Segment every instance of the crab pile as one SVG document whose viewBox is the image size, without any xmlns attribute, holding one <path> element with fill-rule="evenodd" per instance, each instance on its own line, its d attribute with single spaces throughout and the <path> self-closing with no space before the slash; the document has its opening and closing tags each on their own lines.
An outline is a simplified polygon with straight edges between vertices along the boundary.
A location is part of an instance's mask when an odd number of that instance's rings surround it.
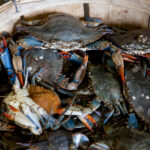
<svg viewBox="0 0 150 150">
<path fill-rule="evenodd" d="M 150 137 L 149 133 L 150 127 L 150 35 L 150 31 L 146 29 L 130 31 L 117 29 L 103 24 L 101 20 L 97 18 L 90 18 L 79 19 L 69 15 L 63 14 L 53 14 L 45 16 L 41 19 L 31 20 L 22 16 L 14 28 L 14 31 L 12 35 L 6 32 L 2 32 L 0 36 L 0 58 L 1 62 L 0 71 L 0 75 L 5 77 L 0 84 L 4 87 L 0 91 L 1 95 L 0 108 L 0 130 L 2 133 L 0 136 L 0 147 L 11 150 L 20 148 L 29 149 L 52 149 L 59 150 L 76 149 L 103 150 L 122 150 L 120 149 L 130 150 L 143 149 L 148 150 Z M 16 137 L 10 141 L 12 135 Z M 38 135 L 33 139 L 33 135 Z M 138 129 L 143 131 L 139 133 Z"/>
</svg>

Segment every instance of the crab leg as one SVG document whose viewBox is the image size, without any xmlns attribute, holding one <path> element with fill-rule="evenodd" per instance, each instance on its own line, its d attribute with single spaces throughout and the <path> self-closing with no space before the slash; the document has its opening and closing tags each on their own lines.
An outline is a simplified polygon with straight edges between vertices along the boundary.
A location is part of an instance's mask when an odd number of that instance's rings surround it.
<svg viewBox="0 0 150 150">
<path fill-rule="evenodd" d="M 124 57 L 128 58 L 132 60 L 138 60 L 138 58 L 128 54 L 124 53 L 120 54 Z"/>
<path fill-rule="evenodd" d="M 20 56 L 13 55 L 13 56 L 12 60 L 14 69 L 17 74 L 19 80 L 21 84 L 22 87 L 24 85 L 22 71 L 22 60 Z"/>
<path fill-rule="evenodd" d="M 92 122 L 97 126 L 97 124 L 93 117 L 90 115 L 88 115 L 95 111 L 99 106 L 100 108 L 100 102 L 96 100 L 93 100 L 89 107 L 90 108 L 84 108 L 73 106 L 68 109 L 64 114 L 67 115 L 76 115 L 83 123 L 89 130 L 93 131 L 90 126 L 89 126 L 87 121 L 86 119 L 90 120 Z M 56 113 L 58 114 L 62 114 L 65 110 L 64 108 L 60 109 L 57 109 Z"/>
<path fill-rule="evenodd" d="M 61 54 L 64 59 L 68 59 L 73 62 L 78 64 L 81 65 L 83 61 L 83 58 L 79 55 L 75 53 L 68 52 L 62 51 L 63 52 L 58 52 Z"/>
<path fill-rule="evenodd" d="M 79 113 L 78 111 L 80 110 L 74 110 L 77 111 L 77 112 L 76 113 L 74 112 L 73 111 L 72 109 L 72 112 L 70 112 L 70 115 L 74 115 L 74 113 L 76 114 L 79 114 L 78 113 L 81 115 L 79 115 L 76 116 L 81 120 L 81 121 L 89 130 L 94 131 L 92 129 L 88 124 L 87 120 L 85 119 L 88 119 L 92 122 L 97 126 L 97 124 L 93 117 L 89 115 L 82 115 L 80 113 L 80 111 Z M 57 114 L 61 115 L 65 110 L 66 109 L 59 109 L 55 112 L 57 112 Z M 65 112 L 67 113 L 69 112 Z M 72 106 L 72 108 L 73 108 L 73 107 Z M 68 115 L 69 115 L 69 114 L 68 114 Z"/>
<path fill-rule="evenodd" d="M 16 82 L 15 81 L 15 77 L 13 73 L 13 71 L 12 64 L 9 52 L 7 45 L 6 40 L 4 36 L 2 36 L 3 40 L 3 42 L 4 48 L 0 48 L 0 55 L 1 53 L 0 58 L 4 66 L 7 71 L 7 72 L 10 77 L 12 83 Z"/>
<path fill-rule="evenodd" d="M 86 119 L 82 116 L 78 116 L 78 117 L 81 121 L 89 130 L 93 132 L 93 130 L 89 125 Z"/>
<path fill-rule="evenodd" d="M 86 71 L 88 60 L 88 55 L 85 55 L 84 59 L 81 65 L 77 71 L 74 78 L 72 82 L 67 85 L 66 89 L 69 90 L 77 90 L 78 86 L 80 85 L 84 78 Z"/>
<path fill-rule="evenodd" d="M 111 118 L 114 112 L 114 108 L 108 115 L 106 119 L 105 119 L 103 124 L 105 125 L 110 118 Z"/>
<path fill-rule="evenodd" d="M 133 62 L 138 63 L 138 58 L 128 54 L 124 53 L 121 54 L 121 55 L 124 61 L 129 62 Z"/>
<path fill-rule="evenodd" d="M 12 106 L 10 105 L 8 105 L 11 110 L 11 115 L 10 115 L 5 112 L 4 115 L 5 116 L 10 120 L 14 121 L 15 123 L 23 128 L 27 128 L 33 133 L 37 135 L 39 135 L 39 131 L 38 131 L 39 129 L 29 118 L 20 111 Z"/>
<path fill-rule="evenodd" d="M 144 57 L 150 58 L 150 54 L 149 53 L 147 54 L 141 55 Z"/>
<path fill-rule="evenodd" d="M 120 51 L 117 51 L 112 54 L 112 59 L 116 67 L 121 78 L 121 80 L 124 88 L 125 84 L 124 70 L 124 63 L 122 58 L 121 53 Z"/>
</svg>

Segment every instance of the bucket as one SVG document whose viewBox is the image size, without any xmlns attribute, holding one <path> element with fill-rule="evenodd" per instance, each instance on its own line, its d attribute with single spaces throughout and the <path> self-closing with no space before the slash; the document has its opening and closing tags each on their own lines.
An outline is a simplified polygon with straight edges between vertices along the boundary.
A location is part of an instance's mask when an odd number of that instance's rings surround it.
<svg viewBox="0 0 150 150">
<path fill-rule="evenodd" d="M 150 1 L 148 0 L 62 0 L 16 0 L 16 3 L 19 11 L 17 12 L 16 12 L 14 4 L 12 1 L 10 1 L 0 6 L 0 32 L 5 31 L 11 33 L 14 25 L 20 17 L 20 16 L 24 15 L 26 17 L 31 17 L 39 14 L 46 13 L 63 13 L 72 15 L 78 17 L 82 17 L 86 15 L 90 16 L 91 17 L 100 17 L 103 21 L 103 22 L 107 24 L 112 25 L 123 27 L 138 28 L 149 28 L 149 23 L 150 19 L 149 15 L 150 9 Z"/>
</svg>

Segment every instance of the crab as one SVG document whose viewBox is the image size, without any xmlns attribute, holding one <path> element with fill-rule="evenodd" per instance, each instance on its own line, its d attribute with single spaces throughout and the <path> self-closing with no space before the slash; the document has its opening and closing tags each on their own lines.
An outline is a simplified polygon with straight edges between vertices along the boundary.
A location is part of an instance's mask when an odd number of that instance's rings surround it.
<svg viewBox="0 0 150 150">
<path fill-rule="evenodd" d="M 76 72 L 74 78 L 72 82 L 68 83 L 68 78 L 67 78 L 61 73 L 63 66 L 63 59 L 60 54 L 57 50 L 47 49 L 34 48 L 31 50 L 26 51 L 24 57 L 23 56 L 24 66 L 24 73 L 26 69 L 26 68 L 30 68 L 29 73 L 29 78 L 30 76 L 32 80 L 32 84 L 35 84 L 35 80 L 41 83 L 43 83 L 47 85 L 51 85 L 53 87 L 58 89 L 73 90 L 77 90 L 78 87 L 81 83 L 84 78 L 87 66 L 88 60 L 88 55 L 85 55 L 82 63 L 79 68 Z"/>
<path fill-rule="evenodd" d="M 119 149 L 126 150 L 149 150 L 150 145 L 149 140 L 150 142 L 150 135 L 146 133 L 139 131 L 131 129 L 121 128 L 122 129 L 118 129 L 115 133 L 111 133 L 113 134 L 107 136 L 101 140 L 91 145 L 88 150 L 121 150 Z"/>
<path fill-rule="evenodd" d="M 150 44 L 150 36 L 149 38 L 150 31 L 147 29 L 141 29 L 137 30 L 129 31 L 122 35 L 116 34 L 114 34 L 106 36 L 108 40 L 112 42 L 114 44 L 118 46 L 122 49 L 125 50 L 124 52 L 131 55 L 134 55 L 146 57 L 150 57 L 149 54 L 150 56 L 150 48 L 149 50 Z"/>
<path fill-rule="evenodd" d="M 144 121 L 150 125 L 150 93 L 150 81 L 147 80 L 142 74 L 140 70 L 136 70 L 134 69 L 129 71 L 127 68 L 126 73 L 126 78 L 127 84 L 126 82 L 128 96 L 127 100 L 128 100 L 131 105 L 131 106 L 135 112 L 139 117 L 140 118 Z"/>
<path fill-rule="evenodd" d="M 41 125 L 39 121 L 43 117 L 47 115 L 48 115 L 46 111 L 34 102 L 29 96 L 29 95 L 28 91 L 26 87 L 27 85 L 27 81 L 26 81 L 24 86 L 21 90 L 20 85 L 20 83 L 17 77 L 14 85 L 13 84 L 14 89 L 15 90 L 11 92 L 4 98 L 3 102 L 6 104 L 7 108 L 7 112 L 4 113 L 5 116 L 9 119 L 13 121 L 18 125 L 24 128 L 25 128 L 29 129 L 32 133 L 38 135 L 42 133 L 42 129 Z"/>
<path fill-rule="evenodd" d="M 75 133 L 73 134 L 70 132 L 62 130 L 58 130 L 56 131 L 47 132 L 47 138 L 48 139 L 44 138 L 44 141 L 36 143 L 18 143 L 18 145 L 25 146 L 26 148 L 30 148 L 30 150 L 41 149 L 41 150 L 43 149 L 47 150 L 50 149 L 55 150 L 53 149 L 62 150 L 76 149 L 80 147 L 80 148 L 83 147 L 88 147 L 89 140 L 87 136 L 81 133 Z"/>
<path fill-rule="evenodd" d="M 21 24 L 21 27 L 18 26 L 17 29 L 19 30 L 28 32 L 34 36 L 38 39 L 45 42 L 49 43 L 49 48 L 58 49 L 65 51 L 70 50 L 75 50 L 79 49 L 82 50 L 86 50 L 86 49 L 85 45 L 89 43 L 93 42 L 101 38 L 104 34 L 108 33 L 106 30 L 106 32 L 94 29 L 95 28 L 88 28 L 83 25 L 79 20 L 72 16 L 63 14 L 54 14 L 48 16 L 48 19 L 45 19 L 44 24 L 35 26 L 37 25 L 32 26 L 28 24 L 28 22 L 22 19 L 20 20 Z M 39 24 L 39 23 L 40 22 L 36 23 Z"/>
<path fill-rule="evenodd" d="M 121 87 L 119 82 L 115 76 L 114 75 L 112 69 L 105 69 L 109 67 L 107 66 L 96 65 L 90 64 L 88 67 L 89 72 L 89 76 L 91 80 L 92 84 L 93 90 L 96 96 L 99 101 L 103 101 L 104 105 L 109 108 L 110 112 L 107 118 L 105 119 L 104 124 L 108 121 L 108 119 L 112 116 L 114 112 L 116 112 L 120 113 L 120 111 L 124 114 L 128 113 L 127 112 L 126 104 L 123 97 Z"/>
</svg>

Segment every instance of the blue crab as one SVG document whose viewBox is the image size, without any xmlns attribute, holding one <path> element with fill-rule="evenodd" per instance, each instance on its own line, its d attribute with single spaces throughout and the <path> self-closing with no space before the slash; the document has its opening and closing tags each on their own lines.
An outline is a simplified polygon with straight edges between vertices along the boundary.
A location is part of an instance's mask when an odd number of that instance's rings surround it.
<svg viewBox="0 0 150 150">
<path fill-rule="evenodd" d="M 72 82 L 68 83 L 68 78 L 64 77 L 61 72 L 63 67 L 63 59 L 60 54 L 57 50 L 36 48 L 34 49 L 33 49 L 26 51 L 24 57 L 23 55 L 24 65 L 24 70 L 25 72 L 26 68 L 30 68 L 29 73 L 29 77 L 31 77 L 33 85 L 34 83 L 35 85 L 35 79 L 40 82 L 43 82 L 52 86 L 55 88 L 59 88 L 59 87 L 66 90 L 77 90 L 78 87 L 84 78 L 87 66 L 88 60 L 88 55 L 85 55 L 84 59 L 78 70 L 76 72 L 74 78 Z"/>
<path fill-rule="evenodd" d="M 133 109 L 140 118 L 144 121 L 150 125 L 150 93 L 150 81 L 149 81 L 142 75 L 141 71 L 137 70 L 126 70 L 126 76 L 128 97 L 127 99 L 131 105 Z"/>
<path fill-rule="evenodd" d="M 33 26 L 29 25 L 28 26 L 28 22 L 21 19 L 21 27 L 18 27 L 16 28 L 28 32 L 42 41 L 47 41 L 47 44 L 49 41 L 49 48 L 64 50 L 75 50 L 79 49 L 86 50 L 86 48 L 84 46 L 89 43 L 93 42 L 101 38 L 104 34 L 108 33 L 106 30 L 106 32 L 94 29 L 95 28 L 88 28 L 83 25 L 79 20 L 72 16 L 63 14 L 52 14 L 54 15 L 49 15 L 48 17 L 42 25 Z"/>
<path fill-rule="evenodd" d="M 106 66 L 95 65 L 91 64 L 88 66 L 89 72 L 89 76 L 92 82 L 93 89 L 96 96 L 99 101 L 103 101 L 105 106 L 109 108 L 111 112 L 109 114 L 107 118 L 105 119 L 104 124 L 108 121 L 108 119 L 112 116 L 115 111 L 117 112 L 121 112 L 120 111 L 124 114 L 128 113 L 127 112 L 127 110 L 125 102 L 123 98 L 121 87 L 119 82 L 115 76 L 114 75 L 112 70 L 111 69 L 107 70 L 106 67 Z"/>
<path fill-rule="evenodd" d="M 150 142 L 150 135 L 143 132 L 138 131 L 136 130 L 132 130 L 124 128 L 120 128 L 122 129 L 119 129 L 115 132 L 112 134 L 107 136 L 95 143 L 90 146 L 88 150 L 122 150 L 149 150 L 150 145 L 149 140 Z"/>
<path fill-rule="evenodd" d="M 44 140 L 42 142 L 36 143 L 18 143 L 18 145 L 21 145 L 27 148 L 30 148 L 30 150 L 36 150 L 34 149 L 43 150 L 43 149 L 47 150 L 51 149 L 52 150 L 63 150 L 76 149 L 80 147 L 80 148 L 82 147 L 86 147 L 87 149 L 89 141 L 89 140 L 87 136 L 81 133 L 77 133 L 71 134 L 73 133 L 62 130 L 56 130 L 58 131 L 47 132 L 47 140 L 45 137 Z"/>
<path fill-rule="evenodd" d="M 150 36 L 149 38 L 150 31 L 147 29 L 138 29 L 140 30 L 135 30 L 129 31 L 124 34 L 114 34 L 106 36 L 106 38 L 114 44 L 118 46 L 124 50 L 125 50 L 125 53 L 132 55 L 142 56 L 147 57 L 149 57 L 150 53 L 150 48 L 149 50 L 150 42 Z"/>
</svg>

